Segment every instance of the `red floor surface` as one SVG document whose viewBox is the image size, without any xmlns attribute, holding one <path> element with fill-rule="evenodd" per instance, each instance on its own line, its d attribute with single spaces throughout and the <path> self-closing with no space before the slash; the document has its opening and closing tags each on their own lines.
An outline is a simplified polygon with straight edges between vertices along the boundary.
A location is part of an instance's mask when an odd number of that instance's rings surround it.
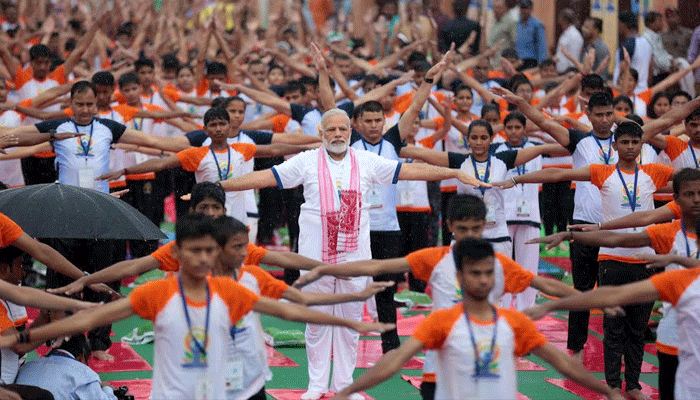
<svg viewBox="0 0 700 400">
<path fill-rule="evenodd" d="M 107 382 L 114 388 L 118 388 L 122 386 L 127 386 L 129 390 L 128 389 L 128 393 L 134 395 L 135 400 L 148 400 L 150 396 L 151 390 L 151 379 L 135 379 L 133 380 L 129 380 L 111 381 Z"/>
<path fill-rule="evenodd" d="M 596 337 L 589 335 L 584 350 L 584 358 L 583 363 L 586 369 L 592 372 L 604 372 L 603 344 L 601 340 Z M 641 373 L 657 373 L 658 369 L 657 367 L 644 361 L 642 362 Z M 551 342 L 552 345 L 563 351 L 568 352 L 566 348 L 566 342 Z"/>
<path fill-rule="evenodd" d="M 297 367 L 300 366 L 288 357 L 269 346 L 266 346 L 267 354 L 267 359 L 269 367 Z"/>
<path fill-rule="evenodd" d="M 595 400 L 604 398 L 605 397 L 589 389 L 565 379 L 553 379 L 547 378 L 544 380 L 569 392 L 574 394 L 586 400 Z M 649 386 L 643 382 L 639 382 L 642 387 L 642 391 L 641 392 L 655 400 L 658 399 L 658 390 Z"/>
<path fill-rule="evenodd" d="M 359 340 L 358 353 L 356 368 L 371 368 L 382 355 L 381 341 L 377 340 Z M 417 358 L 413 357 L 409 362 L 404 365 L 402 369 L 422 369 L 424 362 Z"/>
<path fill-rule="evenodd" d="M 266 393 L 272 397 L 277 400 L 299 400 L 301 395 L 307 391 L 304 389 L 265 389 Z M 329 399 L 333 397 L 333 393 L 328 393 L 321 398 L 325 399 Z M 365 398 L 365 400 L 374 400 L 372 397 L 362 392 L 361 393 Z"/>
</svg>

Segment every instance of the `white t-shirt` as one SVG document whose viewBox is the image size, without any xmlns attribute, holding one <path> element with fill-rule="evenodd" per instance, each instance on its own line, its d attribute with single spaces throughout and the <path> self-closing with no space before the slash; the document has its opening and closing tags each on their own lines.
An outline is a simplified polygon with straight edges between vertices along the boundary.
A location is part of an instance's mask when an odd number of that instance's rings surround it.
<svg viewBox="0 0 700 400">
<path fill-rule="evenodd" d="M 8 160 L 0 161 L 0 180 L 9 187 L 22 186 L 25 184 L 23 177 L 21 165 L 21 160 L 17 159 L 13 160 Z M 22 119 L 20 115 L 14 111 L 6 111 L 0 114 L 0 127 L 17 127 L 21 125 Z M 13 151 L 12 147 L 5 150 L 8 151 Z"/>
<path fill-rule="evenodd" d="M 504 190 L 503 196 L 507 223 L 521 224 L 524 223 L 539 227 L 540 223 L 539 194 L 539 184 L 519 184 L 511 188 Z M 509 170 L 506 176 L 506 180 L 528 173 L 538 171 L 542 169 L 542 156 L 538 156 L 525 164 Z M 495 151 L 497 153 L 510 150 L 533 147 L 542 144 L 537 142 L 526 141 L 523 146 L 512 147 L 505 143 L 500 144 Z"/>
</svg>

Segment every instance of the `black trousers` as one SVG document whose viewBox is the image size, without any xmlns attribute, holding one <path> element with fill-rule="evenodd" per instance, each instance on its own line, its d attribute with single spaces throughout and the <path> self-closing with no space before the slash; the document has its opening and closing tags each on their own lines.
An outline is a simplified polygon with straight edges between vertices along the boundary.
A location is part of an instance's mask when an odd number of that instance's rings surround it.
<svg viewBox="0 0 700 400">
<path fill-rule="evenodd" d="M 248 398 L 248 400 L 266 400 L 265 387 L 263 387 L 259 392 Z"/>
<path fill-rule="evenodd" d="M 259 216 L 257 238 L 258 242 L 264 244 L 269 243 L 273 240 L 274 231 L 281 223 L 281 219 L 283 208 L 283 201 L 282 190 L 276 187 L 265 188 L 259 189 L 259 208 L 258 212 Z"/>
<path fill-rule="evenodd" d="M 677 355 L 672 355 L 656 351 L 659 363 L 658 384 L 659 396 L 659 400 L 674 400 L 675 396 L 674 392 L 675 388 L 675 378 L 679 360 Z"/>
<path fill-rule="evenodd" d="M 569 180 L 564 182 L 548 183 L 544 183 L 539 197 L 542 223 L 544 227 L 545 235 L 551 235 L 556 227 L 558 232 L 564 232 L 572 216 L 573 210 L 573 192 L 570 187 L 571 183 Z"/>
<path fill-rule="evenodd" d="M 397 212 L 397 216 L 402 234 L 403 250 L 403 254 L 406 255 L 412 252 L 425 248 L 429 246 L 429 230 L 428 221 L 430 212 Z M 415 278 L 411 272 L 409 272 L 409 289 L 418 292 L 424 292 L 426 288 L 427 283 Z"/>
<path fill-rule="evenodd" d="M 441 203 L 441 218 L 442 240 L 442 246 L 449 246 L 452 240 L 452 235 L 449 230 L 447 226 L 447 216 L 448 210 L 451 200 L 455 196 L 456 192 L 442 192 Z"/>
<path fill-rule="evenodd" d="M 434 400 L 435 393 L 436 389 L 436 383 L 434 382 L 422 382 L 420 386 L 420 393 L 423 400 Z"/>
<path fill-rule="evenodd" d="M 19 394 L 22 400 L 54 400 L 52 393 L 47 390 L 34 386 L 23 385 L 17 384 L 11 384 L 7 385 L 1 385 L 1 387 L 9 391 Z"/>
<path fill-rule="evenodd" d="M 598 279 L 598 255 L 599 247 L 588 246 L 572 242 L 570 245 L 570 258 L 572 265 L 572 274 L 574 286 L 578 291 L 587 291 L 593 289 Z M 575 352 L 582 350 L 586 342 L 588 334 L 588 328 L 590 311 L 569 311 L 567 348 Z M 577 220 L 573 220 L 573 224 L 584 224 L 589 222 Z"/>
<path fill-rule="evenodd" d="M 397 258 L 403 256 L 403 250 L 402 235 L 400 231 L 370 231 L 371 250 L 373 259 L 384 259 Z M 378 293 L 375 296 L 378 318 L 379 322 L 395 324 L 397 319 L 396 308 L 393 297 L 396 292 L 396 284 Z M 400 346 L 400 342 L 397 330 L 392 330 L 381 334 L 383 354 Z M 398 282 L 402 277 L 398 274 L 383 274 L 374 277 L 374 281 L 388 281 L 392 280 Z"/>
<path fill-rule="evenodd" d="M 85 272 L 92 273 L 99 271 L 115 263 L 124 259 L 123 252 L 123 242 L 107 240 L 75 239 L 53 239 L 46 242 L 54 248 L 77 267 Z M 105 325 L 88 332 L 88 340 L 93 351 L 106 350 L 111 346 L 110 334 L 112 325 Z M 75 281 L 48 268 L 46 288 L 58 288 Z M 87 288 L 83 292 L 83 300 L 93 302 L 109 302 L 111 297 L 107 294 L 93 291 Z M 114 282 L 107 284 L 113 289 L 119 292 L 120 282 Z"/>
<path fill-rule="evenodd" d="M 58 178 L 57 170 L 54 165 L 55 157 L 44 158 L 40 157 L 29 157 L 21 159 L 21 163 L 22 171 L 26 186 L 27 185 L 46 183 L 54 183 Z"/>
<path fill-rule="evenodd" d="M 188 214 L 190 206 L 190 201 L 182 200 L 181 196 L 191 193 L 191 191 L 196 182 L 194 173 L 186 171 L 181 168 L 176 168 L 171 170 L 175 197 L 176 211 L 178 217 Z"/>
<path fill-rule="evenodd" d="M 626 390 L 641 389 L 639 378 L 643 358 L 644 336 L 654 303 L 645 303 L 633 305 L 624 306 L 625 315 L 616 317 L 603 317 L 604 341 L 605 378 L 608 385 L 613 388 L 621 388 L 621 359 L 624 354 L 625 362 L 625 374 Z M 600 261 L 600 286 L 617 286 L 643 280 L 649 278 L 653 273 L 643 264 L 634 264 L 611 260 Z"/>
<path fill-rule="evenodd" d="M 290 251 L 298 253 L 298 246 L 300 230 L 299 225 L 300 206 L 304 203 L 303 188 L 304 187 L 300 186 L 295 188 L 282 190 L 282 195 L 284 203 L 284 217 L 287 225 L 290 241 Z M 290 269 L 284 269 L 284 275 L 283 280 L 290 285 L 299 278 L 300 274 L 298 270 Z"/>
</svg>

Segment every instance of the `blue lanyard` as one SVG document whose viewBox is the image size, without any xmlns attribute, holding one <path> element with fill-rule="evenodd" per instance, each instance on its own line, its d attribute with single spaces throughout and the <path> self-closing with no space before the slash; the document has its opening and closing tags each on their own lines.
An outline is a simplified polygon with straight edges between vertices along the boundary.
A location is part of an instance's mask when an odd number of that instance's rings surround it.
<svg viewBox="0 0 700 400">
<path fill-rule="evenodd" d="M 192 331 L 192 327 L 191 320 L 189 314 L 183 287 L 182 285 L 181 276 L 178 279 L 178 284 L 183 306 L 184 312 L 189 334 L 194 344 L 202 355 L 206 358 L 206 345 L 208 341 L 208 334 L 210 315 L 210 292 L 209 283 L 207 282 L 206 292 L 207 296 L 206 309 L 205 330 L 204 337 L 204 342 L 202 343 L 196 338 Z"/>
<path fill-rule="evenodd" d="M 379 143 L 379 149 L 377 153 L 376 154 L 381 156 L 383 145 L 384 140 L 382 138 Z M 372 151 L 373 153 L 373 150 L 368 149 L 367 144 L 369 143 L 367 142 L 366 142 L 364 138 L 361 138 L 362 143 L 365 150 Z M 369 142 L 370 146 L 377 146 L 370 143 Z"/>
<path fill-rule="evenodd" d="M 682 220 L 681 221 L 681 227 L 684 239 L 685 240 L 686 252 L 687 257 L 691 257 L 691 253 L 689 243 L 685 226 Z M 696 252 L 695 259 L 696 259 L 700 258 L 700 252 Z"/>
<path fill-rule="evenodd" d="M 612 153 L 612 140 L 613 140 L 612 136 L 610 137 L 609 142 L 609 147 L 607 155 L 607 157 L 603 149 L 602 145 L 599 139 L 592 133 L 591 134 L 595 140 L 601 150 L 604 161 L 606 165 L 609 165 L 611 159 Z"/>
<path fill-rule="evenodd" d="M 516 166 L 516 169 L 518 176 L 523 175 L 526 171 L 526 169 L 525 164 L 520 165 Z M 520 148 L 524 148 L 524 146 L 527 142 L 526 138 L 521 145 L 516 147 L 516 149 Z M 507 142 L 505 142 L 505 144 L 508 148 L 510 150 L 514 150 L 514 148 Z"/>
<path fill-rule="evenodd" d="M 480 182 L 488 183 L 489 178 L 490 174 L 491 158 L 491 154 L 489 153 L 486 166 L 485 173 L 482 179 L 479 175 L 477 167 L 477 163 L 472 154 L 470 157 L 473 167 L 475 176 Z M 483 186 L 478 188 L 480 190 L 483 196 L 486 190 Z"/>
<path fill-rule="evenodd" d="M 493 360 L 496 338 L 497 338 L 498 316 L 497 309 L 493 307 L 494 322 L 493 323 L 494 327 L 491 341 L 490 350 L 484 355 L 484 359 L 482 361 L 481 359 L 469 315 L 466 309 L 463 310 L 469 331 L 474 353 L 475 365 L 475 371 L 474 378 L 478 378 L 482 373 L 488 372 L 490 364 Z"/>
<path fill-rule="evenodd" d="M 637 165 L 635 163 L 635 175 L 634 179 L 633 192 L 631 196 L 630 193 L 620 169 L 618 165 L 616 168 L 617 172 L 625 190 L 632 213 L 635 211 L 637 205 L 636 202 L 636 198 L 638 178 L 638 174 L 639 170 Z"/>
<path fill-rule="evenodd" d="M 214 159 L 215 164 L 217 168 L 219 179 L 221 181 L 228 179 L 228 176 L 231 170 L 231 150 L 230 146 L 227 145 L 228 155 L 228 161 L 227 168 L 225 174 L 223 174 L 214 151 L 212 147 L 210 145 L 210 150 L 212 155 Z"/>
<path fill-rule="evenodd" d="M 87 157 L 89 156 L 90 146 L 92 142 L 94 123 L 94 119 L 90 124 L 90 128 L 89 139 L 86 144 L 83 140 L 81 135 L 79 138 L 80 144 L 80 145 L 83 151 L 83 156 Z M 76 133 L 80 133 L 78 127 L 78 126 L 74 120 L 73 119 L 74 128 L 75 126 Z"/>
<path fill-rule="evenodd" d="M 692 145 L 689 143 L 688 142 L 688 146 L 691 152 L 696 168 L 700 168 L 700 166 L 697 159 L 695 152 Z"/>
</svg>

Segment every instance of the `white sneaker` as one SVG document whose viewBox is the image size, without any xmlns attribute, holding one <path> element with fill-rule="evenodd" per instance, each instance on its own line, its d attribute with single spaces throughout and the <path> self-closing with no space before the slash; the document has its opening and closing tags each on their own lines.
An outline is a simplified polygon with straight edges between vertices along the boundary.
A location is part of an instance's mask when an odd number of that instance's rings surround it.
<svg viewBox="0 0 700 400">
<path fill-rule="evenodd" d="M 350 400 L 364 400 L 365 398 L 362 394 L 358 393 L 353 393 L 347 398 Z"/>
<path fill-rule="evenodd" d="M 300 399 L 303 400 L 318 400 L 325 394 L 319 391 L 309 390 L 308 391 L 301 395 Z"/>
</svg>

